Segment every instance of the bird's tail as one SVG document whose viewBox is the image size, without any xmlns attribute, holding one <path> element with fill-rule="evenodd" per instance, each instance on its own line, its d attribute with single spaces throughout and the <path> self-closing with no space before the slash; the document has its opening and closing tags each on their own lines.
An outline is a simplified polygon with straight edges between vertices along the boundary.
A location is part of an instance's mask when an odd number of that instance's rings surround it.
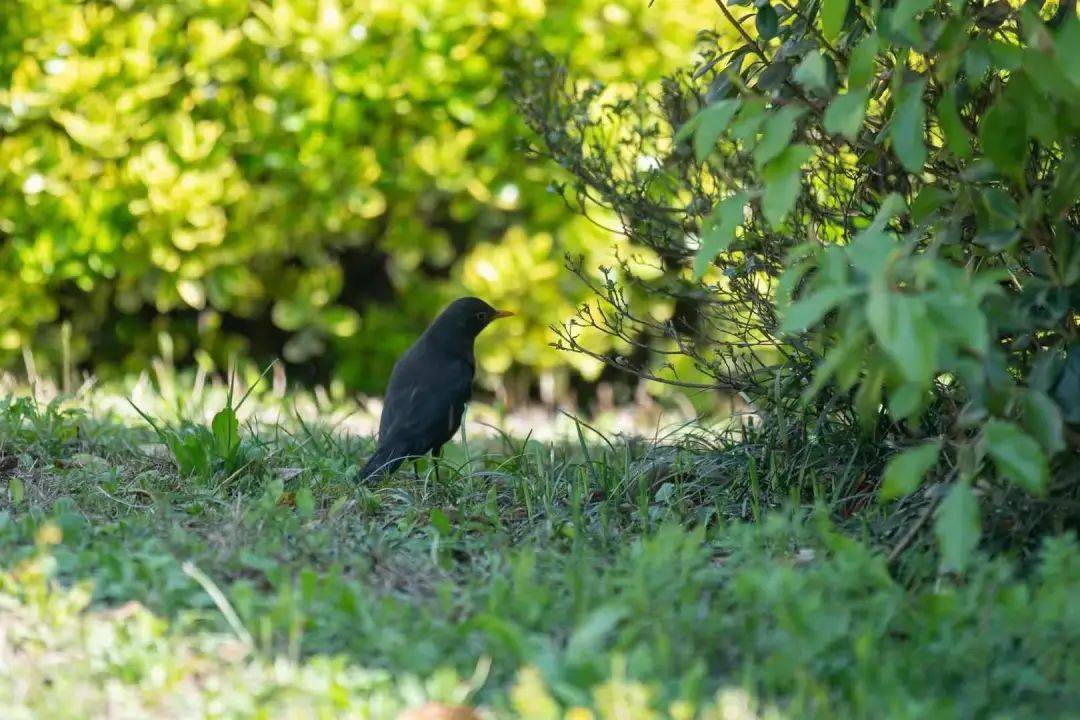
<svg viewBox="0 0 1080 720">
<path fill-rule="evenodd" d="M 360 472 L 359 479 L 362 482 L 368 481 L 371 477 L 385 473 L 391 473 L 398 468 L 407 457 L 405 453 L 399 452 L 396 447 L 385 445 L 380 445 L 375 452 L 364 465 Z"/>
</svg>

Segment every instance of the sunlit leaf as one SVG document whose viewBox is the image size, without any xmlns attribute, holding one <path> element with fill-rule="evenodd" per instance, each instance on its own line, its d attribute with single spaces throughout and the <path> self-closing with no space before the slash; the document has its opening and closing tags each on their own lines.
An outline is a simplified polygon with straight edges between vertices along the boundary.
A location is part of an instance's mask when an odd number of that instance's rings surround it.
<svg viewBox="0 0 1080 720">
<path fill-rule="evenodd" d="M 827 40 L 831 41 L 835 40 L 842 30 L 844 21 L 847 14 L 850 0 L 823 0 L 821 8 L 821 18 L 823 34 Z"/>
</svg>

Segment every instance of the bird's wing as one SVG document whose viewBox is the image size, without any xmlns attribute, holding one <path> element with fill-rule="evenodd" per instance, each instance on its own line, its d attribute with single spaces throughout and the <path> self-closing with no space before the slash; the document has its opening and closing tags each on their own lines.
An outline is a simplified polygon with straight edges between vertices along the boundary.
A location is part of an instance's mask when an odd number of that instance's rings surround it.
<svg viewBox="0 0 1080 720">
<path fill-rule="evenodd" d="M 380 445 L 393 445 L 399 453 L 422 454 L 439 448 L 452 437 L 459 427 L 464 408 L 471 394 L 473 366 L 459 358 L 450 358 L 433 353 L 409 351 L 395 365 L 386 394 L 380 426 Z"/>
</svg>

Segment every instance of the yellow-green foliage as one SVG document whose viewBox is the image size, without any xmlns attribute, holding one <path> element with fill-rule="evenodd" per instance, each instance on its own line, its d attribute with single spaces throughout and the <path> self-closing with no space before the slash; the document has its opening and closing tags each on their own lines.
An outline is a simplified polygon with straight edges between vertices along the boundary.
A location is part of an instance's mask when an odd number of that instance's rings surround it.
<svg viewBox="0 0 1080 720">
<path fill-rule="evenodd" d="M 166 331 L 179 354 L 221 363 L 233 352 L 267 353 L 284 342 L 287 358 L 301 362 L 328 353 L 336 373 L 354 387 L 379 388 L 392 359 L 447 297 L 470 291 L 521 312 L 498 343 L 481 343 L 481 365 L 498 372 L 515 360 L 534 371 L 558 364 L 544 328 L 566 315 L 586 294 L 561 272 L 562 252 L 585 253 L 593 265 L 603 261 L 615 239 L 570 212 L 547 188 L 551 168 L 527 158 L 515 144 L 524 131 L 502 89 L 502 73 L 515 46 L 536 41 L 569 58 L 581 75 L 607 81 L 651 79 L 687 61 L 707 3 L 583 0 L 273 0 L 62 2 L 58 0 L 12 0 L 0 15 L 0 360 L 14 361 L 24 345 L 45 356 L 58 353 L 59 321 L 70 320 L 76 359 L 139 368 Z"/>
</svg>

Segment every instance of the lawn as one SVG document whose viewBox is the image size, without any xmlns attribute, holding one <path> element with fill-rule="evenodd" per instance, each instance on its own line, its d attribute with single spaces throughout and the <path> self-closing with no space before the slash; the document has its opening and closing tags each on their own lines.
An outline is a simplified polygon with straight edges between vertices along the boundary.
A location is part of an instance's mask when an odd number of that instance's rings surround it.
<svg viewBox="0 0 1080 720">
<path fill-rule="evenodd" d="M 297 717 L 390 718 L 426 706 L 415 718 L 873 718 L 1080 717 L 1080 561 L 1075 534 L 1048 535 L 1031 555 L 981 554 L 964 575 L 938 573 L 932 542 L 919 536 L 891 565 L 886 555 L 909 526 L 902 513 L 849 512 L 852 489 L 868 493 L 849 456 L 812 439 L 791 451 L 720 433 L 694 433 L 669 444 L 633 441 L 577 426 L 566 442 L 510 437 L 473 438 L 448 450 L 436 476 L 430 461 L 366 488 L 354 479 L 372 441 L 344 430 L 324 408 L 325 423 L 276 411 L 303 400 L 249 397 L 240 416 L 215 412 L 238 403 L 218 390 L 183 410 L 159 396 L 132 412 L 107 391 L 89 391 L 47 402 L 20 391 L 0 401 L 0 700 L 4 718 Z"/>
</svg>

